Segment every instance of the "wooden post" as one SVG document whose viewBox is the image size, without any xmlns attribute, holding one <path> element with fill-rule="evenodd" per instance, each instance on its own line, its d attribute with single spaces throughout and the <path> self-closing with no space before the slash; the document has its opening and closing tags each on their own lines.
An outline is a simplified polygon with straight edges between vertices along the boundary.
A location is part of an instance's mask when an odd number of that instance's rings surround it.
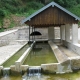
<svg viewBox="0 0 80 80">
<path fill-rule="evenodd" d="M 33 32 L 33 25 L 32 27 L 32 34 Z M 33 40 L 33 34 L 32 36 L 32 42 Z"/>
<path fill-rule="evenodd" d="M 30 41 L 30 25 L 29 27 L 29 43 Z"/>
<path fill-rule="evenodd" d="M 34 41 L 35 39 L 35 32 L 34 34 Z M 34 33 L 35 31 L 35 26 L 34 28 Z"/>
</svg>

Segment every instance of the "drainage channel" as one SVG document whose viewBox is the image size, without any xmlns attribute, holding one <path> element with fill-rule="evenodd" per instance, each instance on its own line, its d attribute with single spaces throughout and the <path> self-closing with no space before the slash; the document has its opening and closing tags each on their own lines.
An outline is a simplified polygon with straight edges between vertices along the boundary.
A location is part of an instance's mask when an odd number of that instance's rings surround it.
<svg viewBox="0 0 80 80">
<path fill-rule="evenodd" d="M 29 46 L 31 44 L 27 44 L 25 45 L 17 52 L 10 58 L 5 62 L 1 65 L 4 67 L 10 67 L 10 66 L 15 64 L 15 61 L 19 59 L 19 58 L 26 50 Z"/>
<path fill-rule="evenodd" d="M 41 75 L 41 67 L 39 66 L 30 66 L 27 72 L 27 75 L 30 76 L 37 75 Z"/>
<path fill-rule="evenodd" d="M 39 66 L 29 66 L 29 69 L 28 69 L 26 74 L 23 76 L 22 75 L 22 80 L 40 80 L 41 78 L 41 67 Z"/>
</svg>

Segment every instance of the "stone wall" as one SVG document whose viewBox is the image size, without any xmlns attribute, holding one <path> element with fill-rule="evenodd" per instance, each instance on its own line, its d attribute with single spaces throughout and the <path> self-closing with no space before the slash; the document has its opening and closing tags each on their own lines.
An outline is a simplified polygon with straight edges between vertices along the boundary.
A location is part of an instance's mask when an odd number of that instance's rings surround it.
<svg viewBox="0 0 80 80">
<path fill-rule="evenodd" d="M 18 39 L 18 30 L 11 30 L 13 31 L 9 31 L 1 33 L 0 34 L 0 46 L 4 46 L 9 44 L 10 42 Z"/>
<path fill-rule="evenodd" d="M 58 67 L 57 69 L 58 63 L 51 63 L 49 64 L 41 64 L 42 72 L 45 73 L 56 73 L 58 69 Z"/>
<path fill-rule="evenodd" d="M 29 40 L 29 28 L 27 25 L 25 28 L 23 28 L 15 30 L 8 31 L 0 33 L 0 46 L 3 46 L 7 45 L 11 42 L 15 40 Z M 37 31 L 41 33 L 43 35 L 37 36 L 34 37 L 37 39 L 48 39 L 49 34 L 48 33 L 48 28 L 35 28 L 35 31 Z M 61 34 L 58 34 L 59 29 L 54 28 L 57 30 L 55 30 L 56 36 L 59 36 Z M 32 29 L 30 29 L 30 35 L 32 33 Z M 32 39 L 32 35 L 30 38 L 31 39 Z M 50 35 L 53 36 L 53 34 Z M 49 32 L 51 32 L 50 30 Z M 56 41 L 56 40 L 55 39 L 55 41 Z"/>
<path fill-rule="evenodd" d="M 73 44 L 69 42 L 63 41 L 64 45 L 75 52 L 75 53 L 80 55 L 80 45 L 78 44 Z M 74 68 L 79 69 L 80 67 L 80 56 L 76 57 L 73 57 L 69 58 L 71 62 L 71 65 L 72 69 L 76 69 Z"/>
<path fill-rule="evenodd" d="M 76 53 L 80 55 L 80 44 L 73 44 L 69 42 L 63 41 L 63 44 L 67 47 L 72 50 Z"/>
<path fill-rule="evenodd" d="M 42 71 L 45 73 L 59 73 L 59 74 L 72 72 L 71 66 L 69 62 L 70 61 L 67 61 L 63 63 L 55 63 L 45 64 L 41 64 Z"/>
<path fill-rule="evenodd" d="M 21 40 L 28 40 L 29 36 L 29 29 L 27 28 L 22 28 L 24 29 L 19 29 L 18 32 L 18 39 Z"/>
<path fill-rule="evenodd" d="M 3 66 L 0 66 L 0 77 L 2 74 Z"/>
<path fill-rule="evenodd" d="M 35 43 L 35 40 L 34 42 L 23 54 L 16 62 L 15 60 L 15 67 L 16 71 L 20 72 L 22 69 L 20 69 L 24 67 L 20 66 L 23 64 L 28 55 L 32 49 Z"/>
<path fill-rule="evenodd" d="M 76 69 L 80 69 L 80 55 L 79 57 L 75 57 L 69 58 L 71 62 L 71 67 L 73 70 Z"/>
<path fill-rule="evenodd" d="M 20 29 L 19 28 L 18 35 L 18 39 L 23 40 L 21 39 L 28 40 L 29 40 L 29 29 L 28 25 L 26 28 Z M 47 39 L 48 37 L 48 29 L 46 28 L 35 28 L 35 31 L 37 31 L 41 33 L 43 35 L 37 36 L 34 37 L 37 39 Z M 32 32 L 32 28 L 30 28 L 30 35 Z M 32 35 L 30 38 L 31 39 L 32 39 Z"/>
</svg>

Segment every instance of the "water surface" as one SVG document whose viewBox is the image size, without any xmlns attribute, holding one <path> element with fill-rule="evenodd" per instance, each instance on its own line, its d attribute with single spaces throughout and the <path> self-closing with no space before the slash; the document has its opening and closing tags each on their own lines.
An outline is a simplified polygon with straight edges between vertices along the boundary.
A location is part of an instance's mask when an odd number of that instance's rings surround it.
<svg viewBox="0 0 80 80">
<path fill-rule="evenodd" d="M 53 52 L 50 47 L 50 45 L 46 42 L 47 43 L 44 42 L 42 43 L 36 43 L 34 47 L 26 59 L 24 63 L 24 65 L 35 66 L 40 66 L 42 64 L 53 63 L 57 63 L 56 57 L 55 56 Z"/>
<path fill-rule="evenodd" d="M 80 71 L 79 71 L 75 73 L 61 74 L 52 74 L 44 75 L 44 74 L 37 76 L 30 76 L 32 77 L 27 76 L 23 78 L 22 76 L 10 76 L 4 77 L 0 77 L 0 80 L 80 80 Z"/>
<path fill-rule="evenodd" d="M 15 64 L 15 61 L 19 59 L 20 57 L 26 50 L 29 46 L 29 44 L 27 44 L 23 47 L 16 53 L 9 59 L 4 63 L 1 65 L 5 67 L 10 67 L 10 66 Z"/>
</svg>

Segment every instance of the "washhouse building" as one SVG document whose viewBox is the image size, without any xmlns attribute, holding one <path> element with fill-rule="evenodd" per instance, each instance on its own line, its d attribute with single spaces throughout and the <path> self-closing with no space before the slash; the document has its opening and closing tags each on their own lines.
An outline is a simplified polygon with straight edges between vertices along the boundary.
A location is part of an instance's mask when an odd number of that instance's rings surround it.
<svg viewBox="0 0 80 80">
<path fill-rule="evenodd" d="M 50 3 L 39 10 L 28 17 L 22 21 L 22 25 L 24 23 L 28 25 L 29 25 L 29 42 L 30 40 L 30 32 L 31 34 L 30 30 L 31 31 L 30 29 L 32 29 L 32 33 L 36 31 L 34 30 L 37 28 L 47 28 L 48 30 L 48 40 L 53 40 L 54 42 L 57 41 L 61 42 L 66 46 L 70 48 L 74 51 L 76 52 L 77 51 L 78 54 L 79 52 L 79 50 L 76 50 L 79 49 L 75 47 L 79 47 L 78 46 L 78 22 L 80 19 L 80 18 L 75 15 L 67 10 L 56 3 L 54 2 L 52 2 Z M 60 39 L 56 39 L 55 36 L 55 27 L 61 28 L 60 29 Z M 35 40 L 35 32 L 33 36 L 32 39 Z M 74 47 L 76 48 L 75 50 Z M 45 30 L 44 31 L 45 33 Z"/>
</svg>

